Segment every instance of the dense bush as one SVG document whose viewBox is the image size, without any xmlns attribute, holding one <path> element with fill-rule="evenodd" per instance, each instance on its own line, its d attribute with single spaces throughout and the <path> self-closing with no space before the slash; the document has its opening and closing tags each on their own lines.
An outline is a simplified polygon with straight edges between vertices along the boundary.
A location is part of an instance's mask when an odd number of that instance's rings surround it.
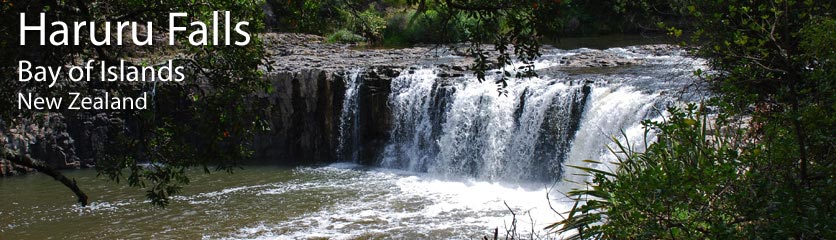
<svg viewBox="0 0 836 240">
<path fill-rule="evenodd" d="M 273 29 L 278 31 L 326 34 L 342 29 L 346 29 L 362 35 L 371 41 L 381 40 L 388 45 L 405 45 L 419 43 L 435 43 L 462 42 L 467 40 L 467 26 L 475 23 L 474 18 L 466 17 L 459 11 L 452 11 L 445 1 L 395 0 L 367 0 L 351 1 L 329 0 L 295 0 L 291 1 L 269 0 L 269 6 L 274 14 L 273 18 L 267 21 L 275 23 Z M 647 31 L 660 31 L 654 26 L 660 21 L 675 23 L 685 15 L 682 0 L 672 1 L 649 0 L 639 1 L 614 0 L 598 1 L 578 1 L 567 0 L 554 2 L 560 5 L 560 10 L 552 13 L 553 17 L 547 20 L 560 26 L 559 36 L 576 36 Z M 386 30 L 381 39 L 365 32 L 362 25 L 358 26 L 351 20 L 369 17 L 375 15 L 385 18 Z M 557 37 L 556 32 L 544 35 L 544 37 Z"/>
<path fill-rule="evenodd" d="M 627 153 L 619 162 L 620 168 L 612 173 L 586 169 L 595 177 L 589 189 L 569 193 L 578 200 L 578 205 L 566 219 L 551 227 L 560 231 L 576 231 L 580 238 L 603 237 L 607 238 L 726 239 L 752 238 L 785 239 L 822 239 L 836 235 L 836 186 L 834 182 L 836 151 L 836 104 L 836 53 L 834 49 L 836 25 L 829 2 L 763 0 L 739 3 L 701 2 L 686 7 L 692 16 L 693 42 L 697 47 L 694 54 L 707 58 L 712 73 L 697 71 L 719 96 L 712 105 L 722 113 L 715 125 L 707 125 L 703 112 L 692 107 L 683 112 L 674 109 L 672 118 L 666 123 L 648 123 L 651 128 L 660 132 L 659 140 L 642 153 Z M 717 131 L 733 127 L 724 121 L 726 115 L 748 120 L 746 131 Z M 680 35 L 682 30 L 670 28 L 674 35 Z"/>
<path fill-rule="evenodd" d="M 403 10 L 390 12 L 387 16 L 386 30 L 384 32 L 384 44 L 389 45 L 405 45 L 423 43 L 448 43 L 463 42 L 467 40 L 469 28 L 476 24 L 473 20 L 460 14 L 451 16 L 445 13 L 430 9 L 420 13 L 413 9 L 407 9 Z"/>
<path fill-rule="evenodd" d="M 588 188 L 571 191 L 567 194 L 578 202 L 563 220 L 548 227 L 558 232 L 573 233 L 571 239 L 701 239 L 786 238 L 819 239 L 836 234 L 832 217 L 835 195 L 834 186 L 826 184 L 829 180 L 823 179 L 821 183 L 809 188 L 800 186 L 789 174 L 793 169 L 785 169 L 781 159 L 796 153 L 786 147 L 783 141 L 756 141 L 739 122 L 730 122 L 725 114 L 712 117 L 693 104 L 683 110 L 670 108 L 671 117 L 663 122 L 644 122 L 648 130 L 658 133 L 656 142 L 650 145 L 645 152 L 631 152 L 629 145 L 636 143 L 616 142 L 617 168 L 611 172 L 582 167 L 593 179 Z M 833 166 L 819 166 L 815 172 L 826 178 L 832 178 Z"/>
<path fill-rule="evenodd" d="M 273 0 L 268 0 L 267 3 L 273 14 L 272 19 L 268 19 L 266 22 L 270 23 L 272 30 L 284 32 L 295 32 L 317 34 L 326 34 L 339 28 L 338 26 L 342 21 L 342 17 L 339 10 L 343 9 L 342 1 L 338 0 L 303 0 L 299 1 Z"/>
<path fill-rule="evenodd" d="M 764 161 L 762 147 L 745 141 L 744 130 L 728 122 L 726 116 L 709 117 L 704 110 L 693 104 L 682 110 L 672 107 L 668 120 L 661 122 L 645 121 L 647 131 L 657 133 L 657 140 L 643 152 L 632 152 L 629 142 L 617 142 L 613 153 L 618 156 L 617 169 L 612 172 L 583 168 L 594 177 L 589 189 L 583 189 L 570 192 L 570 196 L 577 197 L 586 202 L 573 209 L 566 220 L 550 227 L 562 231 L 575 230 L 578 238 L 645 239 L 735 239 L 747 237 L 738 229 L 750 224 L 750 220 L 742 218 L 738 201 L 747 198 L 749 183 L 747 166 Z"/>
</svg>

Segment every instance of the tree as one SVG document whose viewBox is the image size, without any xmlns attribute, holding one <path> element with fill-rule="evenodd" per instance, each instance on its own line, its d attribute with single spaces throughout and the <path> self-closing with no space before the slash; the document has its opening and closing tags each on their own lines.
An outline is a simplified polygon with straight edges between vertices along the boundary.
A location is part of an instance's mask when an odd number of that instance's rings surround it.
<svg viewBox="0 0 836 240">
<path fill-rule="evenodd" d="M 716 238 L 777 238 L 818 239 L 833 236 L 836 222 L 833 218 L 836 195 L 836 187 L 832 185 L 834 169 L 834 109 L 836 60 L 833 47 L 836 28 L 830 1 L 802 1 L 765 0 L 761 1 L 710 1 L 694 2 L 686 7 L 692 16 L 690 29 L 693 33 L 692 43 L 696 46 L 695 54 L 708 59 L 711 69 L 697 72 L 720 96 L 704 109 L 718 109 L 718 121 L 706 121 L 708 112 L 701 109 L 671 110 L 672 118 L 667 123 L 648 123 L 651 129 L 660 133 L 659 140 L 642 153 L 616 151 L 623 156 L 615 173 L 588 170 L 594 177 L 589 190 L 579 190 L 570 193 L 579 203 L 566 219 L 550 226 L 557 231 L 576 231 L 578 238 L 684 238 L 693 239 Z M 734 126 L 733 118 L 748 125 L 745 132 L 723 130 Z M 680 35 L 682 30 L 670 28 L 674 35 Z"/>
<path fill-rule="evenodd" d="M 749 200 L 739 199 L 748 220 L 761 222 L 745 230 L 749 233 L 800 238 L 813 238 L 828 236 L 821 230 L 833 228 L 833 201 L 836 190 L 829 182 L 833 180 L 835 147 L 833 129 L 836 125 L 836 118 L 831 113 L 835 110 L 833 103 L 836 97 L 833 48 L 835 28 L 831 1 L 776 1 L 755 1 L 719 6 L 715 4 L 694 5 L 688 8 L 697 20 L 695 38 L 703 47 L 697 52 L 708 59 L 717 73 L 707 79 L 717 91 L 724 93 L 725 109 L 730 112 L 752 115 L 754 140 L 764 145 L 766 157 L 763 162 L 756 162 L 747 173 L 752 189 Z M 814 199 L 831 199 L 828 202 Z"/>
<path fill-rule="evenodd" d="M 0 86 L 0 99 L 2 123 L 7 129 L 45 114 L 60 114 L 67 117 L 82 118 L 87 115 L 103 113 L 125 120 L 110 136 L 105 157 L 97 159 L 96 170 L 116 182 L 126 180 L 130 186 L 147 187 L 147 195 L 154 204 L 165 206 L 169 196 L 178 192 L 181 185 L 190 182 L 185 173 L 186 168 L 199 166 L 208 172 L 210 167 L 230 171 L 241 161 L 250 155 L 249 143 L 258 127 L 262 106 L 251 94 L 266 89 L 261 77 L 265 53 L 258 34 L 263 28 L 261 2 L 245 0 L 233 1 L 200 0 L 166 1 L 34 1 L 0 2 L 0 21 L 7 23 L 0 26 L 0 38 L 2 78 L 10 80 Z M 211 22 L 215 10 L 232 11 L 232 21 L 251 21 L 245 30 L 252 33 L 250 44 L 245 46 L 223 45 L 193 46 L 188 43 L 188 32 L 178 32 L 174 37 L 178 43 L 173 46 L 165 46 L 168 42 L 157 39 L 152 46 L 110 45 L 94 46 L 86 37 L 90 30 L 82 30 L 82 45 L 60 46 L 29 44 L 20 47 L 20 13 L 26 13 L 28 26 L 37 24 L 39 13 L 44 12 L 48 22 L 59 21 L 70 23 L 78 21 L 112 22 L 135 21 L 140 23 L 153 22 L 154 35 L 167 35 L 169 12 L 185 12 L 188 17 L 178 18 L 177 26 L 187 26 L 193 21 Z M 186 69 L 186 80 L 180 83 L 128 83 L 68 82 L 66 72 L 60 76 L 60 82 L 53 90 L 40 83 L 12 81 L 17 78 L 15 69 L 19 60 L 29 60 L 34 65 L 55 67 L 77 65 L 89 59 L 102 61 L 109 66 L 118 65 L 123 59 L 130 66 L 152 66 L 158 69 L 167 59 Z M 94 94 L 100 91 L 133 96 L 143 93 L 153 94 L 148 109 L 135 111 L 63 110 L 38 111 L 16 108 L 15 98 L 18 92 L 29 92 L 42 96 L 60 96 L 72 92 Z M 1 146 L 0 157 L 13 163 L 32 168 L 56 178 L 75 192 L 81 205 L 87 205 L 87 198 L 74 181 L 45 165 L 43 159 L 33 159 L 16 150 Z M 101 35 L 104 28 L 96 28 L 96 32 Z"/>
</svg>

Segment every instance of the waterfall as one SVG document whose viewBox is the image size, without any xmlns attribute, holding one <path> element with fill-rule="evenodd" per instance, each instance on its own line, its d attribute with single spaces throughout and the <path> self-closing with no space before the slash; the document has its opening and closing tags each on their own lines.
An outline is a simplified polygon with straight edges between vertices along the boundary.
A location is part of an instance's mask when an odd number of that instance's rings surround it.
<svg viewBox="0 0 836 240">
<path fill-rule="evenodd" d="M 440 87 L 437 81 L 436 73 L 431 69 L 422 69 L 412 73 L 402 75 L 392 80 L 389 101 L 390 108 L 395 119 L 390 135 L 392 138 L 391 143 L 384 148 L 384 158 L 381 164 L 385 167 L 404 169 L 415 171 L 427 171 L 427 160 L 433 159 L 438 150 L 436 138 L 441 122 L 440 118 L 446 108 L 446 102 L 449 88 Z"/>
<path fill-rule="evenodd" d="M 471 78 L 449 79 L 437 79 L 434 69 L 422 69 L 410 74 L 405 74 L 393 80 L 390 104 L 395 120 L 391 135 L 392 139 L 384 151 L 383 166 L 414 171 L 424 171 L 444 175 L 466 175 L 486 179 L 517 181 L 546 179 L 561 175 L 561 162 L 565 157 L 579 124 L 590 90 L 589 86 L 564 79 L 536 78 L 513 80 L 509 83 L 507 95 L 499 95 L 495 84 L 490 81 L 479 82 Z"/>
<path fill-rule="evenodd" d="M 614 168 L 609 164 L 615 157 L 609 150 L 613 145 L 613 139 L 630 144 L 634 150 L 643 150 L 645 140 L 654 140 L 652 133 L 647 134 L 641 124 L 644 119 L 658 119 L 665 106 L 679 101 L 668 93 L 683 84 L 679 79 L 688 77 L 695 64 L 689 58 L 678 56 L 633 55 L 627 57 L 648 59 L 648 65 L 617 72 L 567 74 L 550 70 L 538 77 L 509 80 L 506 94 L 499 94 L 496 84 L 490 79 L 479 83 L 473 76 L 440 79 L 440 69 L 428 68 L 406 71 L 391 81 L 389 102 L 392 118 L 389 141 L 383 150 L 380 163 L 382 167 L 424 172 L 443 177 L 471 177 L 486 180 L 508 182 L 551 182 L 564 179 L 581 183 L 590 180 L 579 175 L 579 170 L 567 166 L 581 166 L 602 169 Z M 541 70 L 560 65 L 557 61 L 543 60 L 536 67 Z M 633 54 L 623 49 L 610 49 L 619 54 Z M 600 165 L 586 159 L 606 162 Z M 677 61 L 684 62 L 684 67 L 677 67 Z"/>
<path fill-rule="evenodd" d="M 361 77 L 362 69 L 353 69 L 346 74 L 346 86 L 339 122 L 339 136 L 337 149 L 338 159 L 341 161 L 346 161 L 357 162 L 359 153 L 359 108 L 358 104 L 359 100 L 358 93 L 363 82 Z"/>
<path fill-rule="evenodd" d="M 563 182 L 561 188 L 565 190 L 589 180 L 583 174 L 580 170 L 568 166 L 578 166 L 610 171 L 616 167 L 612 164 L 616 156 L 610 150 L 619 150 L 612 140 L 616 140 L 632 150 L 642 151 L 645 147 L 645 140 L 652 141 L 654 136 L 652 132 L 648 132 L 645 139 L 645 132 L 640 122 L 646 119 L 657 119 L 662 110 L 660 106 L 669 103 L 670 99 L 657 93 L 644 93 L 630 86 L 605 86 L 592 89 L 588 105 L 564 162 L 564 179 L 569 180 Z M 601 163 L 588 162 L 584 160 L 593 160 Z"/>
</svg>

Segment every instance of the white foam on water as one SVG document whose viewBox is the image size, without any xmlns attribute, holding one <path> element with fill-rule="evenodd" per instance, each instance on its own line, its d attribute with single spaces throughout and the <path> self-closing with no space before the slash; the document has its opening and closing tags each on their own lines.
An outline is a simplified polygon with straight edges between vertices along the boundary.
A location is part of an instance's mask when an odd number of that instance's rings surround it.
<svg viewBox="0 0 836 240">
<path fill-rule="evenodd" d="M 512 215 L 508 207 L 517 214 L 518 233 L 528 233 L 532 228 L 540 235 L 544 234 L 544 227 L 560 218 L 549 207 L 546 188 L 533 189 L 480 181 L 464 180 L 457 181 L 436 179 L 425 175 L 404 175 L 384 169 L 365 171 L 331 167 L 305 168 L 298 171 L 333 177 L 329 179 L 307 183 L 295 190 L 330 189 L 339 192 L 352 192 L 356 195 L 315 211 L 306 213 L 281 222 L 263 222 L 242 228 L 227 236 L 205 236 L 205 238 L 244 239 L 289 239 L 312 238 L 347 239 L 376 236 L 390 238 L 424 238 L 469 239 L 479 237 L 479 234 L 488 235 L 497 227 L 502 233 L 511 223 Z M 277 191 L 288 193 L 287 189 L 279 187 Z M 557 207 L 566 205 L 553 203 Z"/>
<path fill-rule="evenodd" d="M 136 202 L 129 200 L 123 200 L 121 201 L 110 202 L 104 201 L 98 201 L 90 202 L 87 206 L 83 206 L 76 204 L 71 206 L 70 211 L 76 213 L 80 215 L 97 213 L 108 212 L 113 212 L 117 210 L 121 207 L 133 204 Z"/>
</svg>

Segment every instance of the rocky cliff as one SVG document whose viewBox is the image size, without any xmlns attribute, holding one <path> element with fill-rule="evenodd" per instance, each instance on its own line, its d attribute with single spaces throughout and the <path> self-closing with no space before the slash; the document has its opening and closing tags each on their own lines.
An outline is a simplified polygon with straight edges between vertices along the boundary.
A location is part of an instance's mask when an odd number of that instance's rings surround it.
<svg viewBox="0 0 836 240">
<path fill-rule="evenodd" d="M 121 119 L 113 118 L 104 113 L 94 115 L 66 116 L 53 113 L 44 115 L 39 118 L 19 123 L 14 129 L 0 129 L 0 144 L 5 145 L 7 149 L 11 149 L 29 154 L 33 159 L 42 159 L 51 167 L 59 169 L 75 169 L 95 166 L 95 160 L 103 155 L 109 132 L 121 127 Z M 10 175 L 30 171 L 28 169 L 13 165 L 4 160 L 0 160 L 0 176 Z"/>
</svg>

